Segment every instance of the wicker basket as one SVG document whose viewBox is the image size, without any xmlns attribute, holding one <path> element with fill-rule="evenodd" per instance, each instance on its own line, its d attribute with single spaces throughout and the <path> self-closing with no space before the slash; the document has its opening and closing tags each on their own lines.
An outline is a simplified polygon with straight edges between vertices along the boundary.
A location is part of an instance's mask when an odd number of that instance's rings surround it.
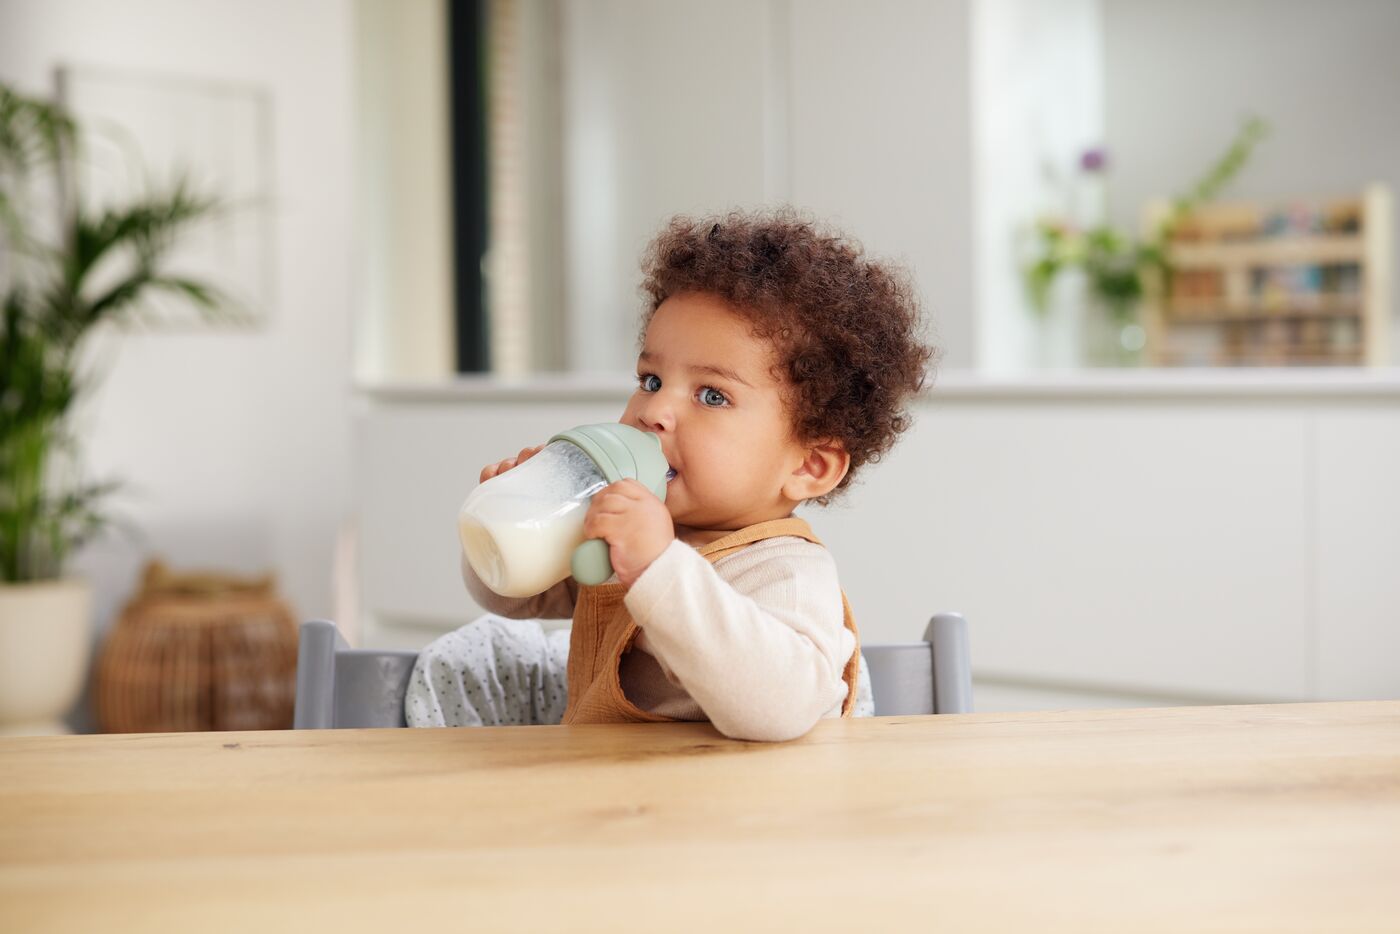
<svg viewBox="0 0 1400 934">
<path fill-rule="evenodd" d="M 248 580 L 217 574 L 172 574 L 158 561 L 147 566 L 140 593 L 127 604 L 104 645 L 97 667 L 94 695 L 99 724 L 105 732 L 151 732 L 282 729 L 292 726 L 297 658 L 297 629 L 289 608 L 276 595 L 272 576 Z"/>
</svg>

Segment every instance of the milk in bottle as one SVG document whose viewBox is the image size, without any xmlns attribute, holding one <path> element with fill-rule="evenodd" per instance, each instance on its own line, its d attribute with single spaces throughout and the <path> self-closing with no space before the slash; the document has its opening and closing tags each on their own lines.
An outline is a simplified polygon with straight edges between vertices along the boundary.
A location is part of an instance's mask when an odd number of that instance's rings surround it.
<svg viewBox="0 0 1400 934">
<path fill-rule="evenodd" d="M 569 441 L 555 440 L 526 462 L 481 484 L 469 494 L 459 513 L 459 534 L 466 556 L 474 571 L 491 590 L 506 597 L 525 597 L 540 593 L 570 575 L 570 556 L 584 538 L 583 525 L 590 499 L 608 483 L 601 470 L 587 454 Z"/>
</svg>

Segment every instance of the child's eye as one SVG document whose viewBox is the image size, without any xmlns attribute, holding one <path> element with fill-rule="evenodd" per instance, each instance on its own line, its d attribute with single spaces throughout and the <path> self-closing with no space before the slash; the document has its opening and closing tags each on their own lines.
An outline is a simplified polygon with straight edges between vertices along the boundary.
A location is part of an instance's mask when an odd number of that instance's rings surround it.
<svg viewBox="0 0 1400 934">
<path fill-rule="evenodd" d="M 704 387 L 700 392 L 700 399 L 703 405 L 711 407 L 721 407 L 727 404 L 728 401 L 722 392 L 710 387 Z"/>
<path fill-rule="evenodd" d="M 660 378 L 652 374 L 640 374 L 638 378 L 639 387 L 646 392 L 656 392 L 660 387 Z"/>
</svg>

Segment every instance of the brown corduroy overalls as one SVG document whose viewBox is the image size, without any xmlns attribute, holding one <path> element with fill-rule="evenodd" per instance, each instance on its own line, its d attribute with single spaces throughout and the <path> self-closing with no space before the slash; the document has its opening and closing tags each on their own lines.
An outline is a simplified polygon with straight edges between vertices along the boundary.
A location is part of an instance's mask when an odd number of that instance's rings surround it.
<svg viewBox="0 0 1400 934">
<path fill-rule="evenodd" d="M 622 656 L 630 651 L 640 631 L 624 604 L 627 588 L 620 583 L 608 583 L 597 586 L 580 586 L 573 620 L 567 666 L 568 700 L 562 723 L 668 722 L 673 718 L 645 712 L 625 698 L 618 673 Z M 792 517 L 755 524 L 728 534 L 699 548 L 698 553 L 712 563 L 755 542 L 779 536 L 798 536 L 817 545 L 821 544 L 804 520 Z M 851 717 L 855 701 L 858 672 L 859 635 L 851 610 L 843 591 L 844 625 L 856 637 L 856 648 L 842 672 L 848 693 L 842 705 L 841 717 Z"/>
</svg>

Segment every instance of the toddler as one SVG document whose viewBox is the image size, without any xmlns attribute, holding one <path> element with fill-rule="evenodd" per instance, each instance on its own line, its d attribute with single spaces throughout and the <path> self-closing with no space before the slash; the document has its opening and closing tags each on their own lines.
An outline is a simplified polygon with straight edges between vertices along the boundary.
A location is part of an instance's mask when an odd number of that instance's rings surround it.
<svg viewBox="0 0 1400 934">
<path fill-rule="evenodd" d="M 643 318 L 636 388 L 619 421 L 658 436 L 671 471 L 664 502 L 634 479 L 613 483 L 595 496 L 585 517 L 584 534 L 607 541 L 616 579 L 592 588 L 568 579 L 530 598 L 504 598 L 485 588 L 463 556 L 463 578 L 473 598 L 491 614 L 434 642 L 419 657 L 405 701 L 411 726 L 546 723 L 708 721 L 730 738 L 778 741 L 802 736 L 821 718 L 853 715 L 859 696 L 869 714 L 868 681 L 860 670 L 858 633 L 830 554 L 793 509 L 806 502 L 825 505 L 847 488 L 862 465 L 878 460 L 910 424 L 903 404 L 921 389 L 933 350 L 921 343 L 919 307 L 904 273 L 866 259 L 859 246 L 790 212 L 672 220 L 651 245 L 643 261 L 648 309 Z M 481 470 L 482 482 L 534 455 L 538 446 Z M 572 628 L 545 634 L 540 619 L 572 618 Z"/>
</svg>

